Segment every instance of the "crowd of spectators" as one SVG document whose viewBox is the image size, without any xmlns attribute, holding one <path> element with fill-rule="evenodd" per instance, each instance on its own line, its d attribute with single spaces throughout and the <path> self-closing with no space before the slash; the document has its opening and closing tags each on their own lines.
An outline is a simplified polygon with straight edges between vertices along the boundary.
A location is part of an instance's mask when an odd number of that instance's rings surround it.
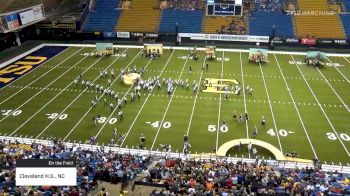
<svg viewBox="0 0 350 196">
<path fill-rule="evenodd" d="M 103 149 L 93 152 L 88 150 L 84 150 L 79 147 L 75 146 L 68 148 L 60 140 L 54 140 L 52 145 L 48 146 L 37 143 L 32 143 L 31 145 L 27 145 L 0 140 L 0 195 L 42 195 L 49 196 L 53 195 L 57 196 L 62 195 L 76 196 L 80 195 L 84 196 L 92 193 L 96 188 L 99 182 L 103 181 L 107 182 L 116 183 L 120 182 L 126 184 L 131 180 L 139 173 L 147 167 L 150 162 L 150 157 L 133 156 L 126 154 L 122 155 L 111 152 L 103 152 Z M 15 187 L 15 168 L 17 159 L 74 159 L 78 160 L 77 173 L 77 186 L 71 186 L 61 187 L 49 186 Z"/>
<path fill-rule="evenodd" d="M 209 195 L 207 196 L 218 195 L 224 196 L 231 195 L 247 195 L 252 194 L 267 195 L 350 195 L 350 184 L 349 179 L 350 175 L 344 175 L 337 173 L 326 173 L 319 169 L 308 168 L 302 169 L 275 169 L 264 164 L 257 165 L 255 164 L 249 164 L 241 162 L 236 164 L 223 162 L 215 162 L 205 163 L 192 161 L 184 162 L 177 159 L 172 167 L 167 167 L 162 164 L 158 164 L 154 169 L 143 171 L 144 178 L 143 182 L 165 186 L 162 191 L 154 191 L 152 195 L 176 195 L 180 194 L 185 195 Z"/>
<path fill-rule="evenodd" d="M 203 10 L 205 4 L 203 0 L 170 0 L 170 4 L 169 8 L 179 9 L 184 10 Z"/>
<path fill-rule="evenodd" d="M 276 12 L 282 12 L 283 6 L 281 0 L 254 0 L 255 6 L 255 10 L 258 11 Z"/>
<path fill-rule="evenodd" d="M 113 152 L 104 152 L 103 147 L 93 152 L 76 146 L 69 148 L 62 142 L 54 139 L 49 146 L 37 143 L 27 145 L 0 140 L 0 195 L 34 195 L 57 196 L 61 195 L 74 196 L 85 196 L 94 192 L 99 182 L 104 181 L 112 183 L 121 183 L 125 185 L 137 175 L 141 176 L 139 183 L 154 186 L 163 187 L 163 191 L 153 191 L 152 195 L 156 196 L 173 195 L 219 195 L 223 196 L 232 195 L 266 194 L 279 195 L 350 195 L 350 175 L 342 174 L 335 172 L 331 173 L 325 172 L 318 168 L 290 169 L 277 168 L 267 165 L 264 161 L 248 164 L 244 162 L 232 163 L 224 161 L 217 161 L 203 162 L 192 160 L 185 161 L 180 159 L 158 159 L 148 156 L 141 156 L 126 154 L 117 154 Z M 17 159 L 78 159 L 77 174 L 77 186 L 67 186 L 63 187 L 47 186 L 15 187 L 15 167 Z"/>
</svg>

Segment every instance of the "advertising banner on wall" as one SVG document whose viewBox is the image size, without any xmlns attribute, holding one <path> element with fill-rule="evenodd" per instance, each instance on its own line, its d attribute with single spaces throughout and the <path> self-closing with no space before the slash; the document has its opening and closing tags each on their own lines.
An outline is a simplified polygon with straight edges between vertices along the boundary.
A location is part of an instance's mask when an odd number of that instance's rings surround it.
<svg viewBox="0 0 350 196">
<path fill-rule="evenodd" d="M 117 32 L 117 38 L 130 38 L 130 32 Z"/>
<path fill-rule="evenodd" d="M 241 35 L 233 35 L 213 34 L 205 34 L 187 33 L 179 33 L 179 36 L 182 37 L 187 37 L 193 40 L 204 40 L 223 41 L 229 41 L 248 42 L 255 42 L 268 43 L 269 41 L 269 36 L 261 36 Z"/>
<path fill-rule="evenodd" d="M 315 45 L 316 43 L 316 39 L 314 38 L 301 38 L 300 43 L 303 45 Z"/>
<path fill-rule="evenodd" d="M 17 13 L 13 13 L 5 16 L 8 28 L 8 30 L 12 30 L 18 28 L 20 26 Z"/>
</svg>

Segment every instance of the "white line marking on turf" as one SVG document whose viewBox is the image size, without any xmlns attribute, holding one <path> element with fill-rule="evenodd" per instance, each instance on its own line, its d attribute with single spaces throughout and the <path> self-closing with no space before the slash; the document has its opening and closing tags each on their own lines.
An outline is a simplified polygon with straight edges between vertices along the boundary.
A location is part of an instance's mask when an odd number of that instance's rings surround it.
<svg viewBox="0 0 350 196">
<path fill-rule="evenodd" d="M 262 78 L 264 85 L 266 94 L 268 99 L 270 111 L 271 113 L 273 122 L 275 129 L 276 134 L 278 141 L 281 152 L 283 153 L 283 149 L 281 143 L 279 135 L 279 131 L 278 131 L 276 122 L 274 113 L 270 99 L 269 93 L 267 87 L 264 75 L 262 68 L 261 63 L 259 63 L 259 67 L 261 72 Z"/>
<path fill-rule="evenodd" d="M 287 88 L 287 90 L 292 100 L 293 104 L 294 107 L 297 113 L 297 114 L 302 126 L 308 141 L 310 145 L 314 155 L 316 158 L 318 157 L 316 153 L 313 145 L 311 141 L 308 133 L 301 116 L 299 110 L 296 105 L 296 103 L 292 94 L 289 86 L 282 70 L 278 60 L 277 59 L 275 55 L 274 56 L 275 60 L 278 66 L 279 70 L 281 74 L 285 84 Z"/>
<path fill-rule="evenodd" d="M 37 111 L 32 115 L 23 123 L 12 132 L 9 136 L 13 135 L 15 133 L 28 122 L 32 119 L 41 111 L 48 105 L 53 101 L 62 93 L 71 85 L 74 83 L 74 80 L 68 84 L 64 89 L 57 94 L 49 101 Z M 90 69 L 93 66 L 103 58 L 101 57 L 98 59 L 97 59 L 94 63 L 89 66 Z M 86 70 L 81 74 L 83 74 L 89 70 L 88 68 L 87 70 Z M 69 71 L 68 69 L 67 71 Z M 18 110 L 17 108 L 16 110 Z"/>
<path fill-rule="evenodd" d="M 324 80 L 329 86 L 333 91 L 338 98 L 342 103 L 349 113 L 350 111 L 348 107 L 343 100 L 335 90 L 325 77 L 318 67 L 316 67 L 316 68 L 321 75 L 324 79 Z"/>
<path fill-rule="evenodd" d="M 171 103 L 177 89 L 177 86 L 175 86 L 174 91 L 172 94 L 165 111 L 163 115 L 163 117 L 160 123 L 160 125 L 163 125 L 165 119 L 169 108 L 170 108 Z M 157 132 L 155 136 L 152 144 L 151 149 L 152 150 L 155 144 L 161 128 L 163 127 L 161 126 L 159 126 Z M 189 58 L 189 55 L 188 55 L 186 60 L 184 64 L 180 74 L 177 80 L 180 80 L 187 63 Z M 198 90 L 199 92 L 199 89 Z"/>
<path fill-rule="evenodd" d="M 52 84 L 58 80 L 60 78 L 71 70 L 75 66 L 81 62 L 86 58 L 87 58 L 87 56 L 83 58 L 76 63 L 69 69 L 67 70 L 59 76 L 54 80 L 52 81 L 42 89 L 33 96 L 25 101 L 25 102 L 18 107 L 13 111 L 15 111 L 19 109 L 34 98 L 42 92 Z M 7 117 L 11 116 L 12 115 L 8 115 L 6 116 L 0 120 L 0 123 L 4 121 Z"/>
<path fill-rule="evenodd" d="M 17 91 L 13 94 L 1 102 L 0 105 L 7 101 L 19 93 L 26 88 L 27 88 L 35 82 L 43 77 L 49 73 L 54 69 L 57 67 L 53 66 L 52 68 L 43 74 L 42 75 L 31 82 L 24 87 Z M 59 65 L 63 63 L 67 60 L 69 59 L 77 53 L 81 51 L 84 48 L 81 48 L 81 49 L 71 55 L 62 61 L 57 65 Z M 3 89 L 8 86 L 12 85 L 14 82 L 9 85 L 8 85 L 3 88 L 1 89 Z M 21 78 L 23 78 L 23 76 L 18 79 L 14 81 L 18 81 Z M 47 62 L 54 58 L 54 57 L 47 61 Z M 26 74 L 24 75 L 26 75 L 30 74 L 28 73 Z M 39 65 L 38 67 L 40 67 Z"/>
<path fill-rule="evenodd" d="M 340 71 L 328 57 L 326 57 L 329 62 L 331 62 L 332 66 L 333 67 L 337 70 L 348 83 L 350 83 L 349 79 Z M 349 62 L 345 57 L 344 58 Z"/>
<path fill-rule="evenodd" d="M 79 120 L 75 125 L 69 132 L 65 137 L 63 140 L 66 140 L 70 135 L 78 126 L 81 122 L 88 114 L 93 108 L 91 106 Z M 128 68 L 134 61 L 141 52 L 143 50 L 139 50 L 141 51 L 136 55 L 135 56 L 128 64 L 124 69 Z M 116 82 L 121 75 L 121 72 L 112 83 L 111 86 Z M 125 97 L 130 90 L 135 85 L 131 85 L 128 90 L 124 95 L 123 97 Z M 105 95 L 101 94 L 98 98 L 98 101 Z M 107 123 L 110 118 L 110 116 L 108 119 L 103 126 L 104 127 L 106 123 Z M 152 61 L 150 60 L 147 64 L 145 68 L 147 68 L 148 64 Z M 109 115 L 112 116 L 115 111 L 114 109 L 114 111 Z M 123 100 L 123 98 L 119 99 L 122 100 Z M 114 108 L 116 109 L 118 107 Z"/>
<path fill-rule="evenodd" d="M 199 89 L 196 93 L 193 106 L 192 109 L 190 118 L 186 134 L 187 137 L 189 134 L 190 129 L 192 122 L 192 120 L 196 104 L 197 99 L 198 97 L 198 95 Z M 202 82 L 203 70 L 200 75 L 199 82 L 199 84 L 201 80 Z M 206 62 L 206 58 L 204 56 L 204 60 L 202 66 L 202 67 L 204 66 Z M 192 95 L 191 98 L 192 100 Z M 200 87 L 200 84 L 199 85 Z"/>
<path fill-rule="evenodd" d="M 247 106 L 246 101 L 245 86 L 244 79 L 243 66 L 241 52 L 240 53 L 240 60 L 241 72 L 242 84 L 243 92 L 244 108 L 246 114 L 247 112 Z M 246 121 L 245 119 L 246 123 L 246 131 L 247 139 L 249 139 L 249 127 L 247 119 Z"/>
<path fill-rule="evenodd" d="M 61 116 L 76 100 L 89 88 L 87 87 L 72 101 L 71 102 L 71 103 L 65 107 L 63 111 L 60 112 L 58 116 Z M 36 138 L 40 137 L 58 118 L 55 118 L 38 134 Z M 106 70 L 110 68 L 121 56 L 119 56 L 109 64 L 104 70 Z M 83 115 L 83 116 L 79 121 L 79 122 L 74 125 L 77 126 L 80 122 L 87 114 L 88 112 Z M 96 80 L 100 78 L 99 74 L 92 82 L 93 83 L 95 83 Z M 111 85 L 111 87 L 116 80 L 117 82 L 117 80 L 121 74 L 119 74 L 116 78 Z M 134 57 L 134 58 L 130 63 L 128 66 L 132 63 L 135 58 L 136 60 L 136 58 L 141 51 Z M 63 140 L 64 140 L 68 137 L 71 132 L 72 131 L 70 131 Z M 127 49 L 123 51 L 122 54 L 123 54 L 129 49 Z M 103 94 L 97 99 L 99 100 L 103 95 Z M 91 106 L 88 111 L 89 111 L 93 108 Z"/>
<path fill-rule="evenodd" d="M 220 120 L 221 110 L 222 98 L 221 100 L 222 96 L 220 92 L 220 98 L 218 112 L 217 128 L 216 141 L 216 153 L 218 149 L 219 138 L 220 124 Z M 222 63 L 221 74 L 221 79 L 223 78 L 223 74 L 224 66 L 223 68 L 224 60 L 224 50 L 223 52 L 222 62 L 221 65 Z"/>
<path fill-rule="evenodd" d="M 7 87 L 10 86 L 21 79 L 24 78 L 29 75 L 29 73 L 33 72 L 35 70 L 40 67 L 44 67 L 43 65 L 47 63 L 54 59 L 60 55 L 64 52 L 68 50 L 71 47 L 69 47 L 67 48 L 56 55 L 47 61 L 42 64 L 42 65 L 38 66 L 31 70 L 21 77 L 12 82 L 11 84 L 7 85 L 0 89 L 0 91 L 1 91 Z M 67 59 L 71 57 L 71 56 L 67 58 Z M 36 51 L 35 49 L 33 52 Z M 48 73 L 50 71 L 49 69 Z M 0 67 L 2 68 L 1 65 Z M 0 104 L 1 106 L 1 102 Z"/>
<path fill-rule="evenodd" d="M 150 96 L 150 95 L 154 89 L 153 87 L 150 93 L 149 92 L 145 100 L 142 105 L 133 121 L 126 134 L 125 133 L 125 137 L 124 139 L 120 145 L 120 147 L 123 145 L 126 140 L 128 135 L 129 135 L 130 132 L 137 120 L 142 111 L 143 108 L 147 102 Z M 167 61 L 165 65 L 161 71 L 159 75 L 160 76 L 162 75 L 165 69 L 169 63 L 171 58 L 173 55 L 175 51 L 176 50 L 173 50 Z"/>
<path fill-rule="evenodd" d="M 299 71 L 304 79 L 304 80 L 308 87 L 314 98 L 318 104 L 322 112 L 326 118 L 330 126 L 335 134 L 336 134 L 337 138 L 338 139 L 345 150 L 348 156 L 350 157 L 350 154 L 348 150 L 342 141 L 342 140 L 339 136 L 333 125 L 328 116 L 324 110 L 318 99 L 315 94 L 311 87 L 305 78 L 303 73 L 300 69 L 299 66 L 296 66 Z M 295 61 L 294 56 L 290 55 L 292 58 L 295 63 Z"/>
</svg>

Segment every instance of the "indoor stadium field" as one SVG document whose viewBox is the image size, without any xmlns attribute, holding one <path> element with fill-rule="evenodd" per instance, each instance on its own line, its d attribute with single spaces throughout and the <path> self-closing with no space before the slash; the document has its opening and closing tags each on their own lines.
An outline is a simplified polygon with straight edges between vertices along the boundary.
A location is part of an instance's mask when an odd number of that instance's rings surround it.
<svg viewBox="0 0 350 196">
<path fill-rule="evenodd" d="M 1 135 L 8 137 L 30 137 L 34 139 L 60 138 L 66 141 L 77 143 L 87 143 L 94 137 L 97 144 L 108 146 L 113 138 L 119 147 L 138 148 L 149 150 L 161 150 L 161 145 L 170 144 L 173 152 L 183 152 L 183 135 L 188 135 L 191 154 L 214 153 L 226 142 L 237 139 L 255 138 L 272 145 L 285 154 L 295 151 L 301 159 L 312 159 L 316 157 L 321 161 L 330 164 L 349 165 L 350 130 L 350 88 L 349 84 L 350 70 L 350 57 L 337 54 L 328 54 L 324 68 L 315 68 L 304 63 L 306 53 L 269 51 L 268 63 L 248 63 L 248 50 L 240 50 L 216 48 L 216 60 L 207 59 L 203 48 L 198 48 L 198 60 L 190 58 L 189 48 L 176 47 L 172 48 L 165 47 L 162 55 L 158 58 L 143 57 L 143 46 L 119 46 L 118 53 L 110 56 L 95 56 L 96 48 L 91 45 L 55 45 L 51 44 L 32 52 L 37 56 L 53 56 L 41 65 L 29 71 L 25 68 L 19 69 L 14 68 L 2 69 L 0 74 L 9 73 L 24 74 L 16 80 L 10 82 L 0 88 L 0 125 Z M 125 85 L 121 79 L 122 71 L 144 68 L 144 72 L 141 76 L 142 80 L 159 77 L 160 81 L 172 80 L 180 83 L 174 88 L 172 93 L 168 95 L 166 85 L 162 83 L 161 88 L 141 89 L 139 98 L 131 101 L 131 93 L 135 93 L 135 85 Z M 239 95 L 232 93 L 227 96 L 222 93 L 202 92 L 208 85 L 209 79 L 226 81 L 230 89 L 239 86 L 243 89 Z M 81 79 L 119 93 L 119 101 L 125 96 L 127 103 L 123 103 L 121 109 L 117 108 L 117 101 L 112 97 L 99 92 L 93 87 L 87 87 L 81 84 Z M 251 157 L 245 149 L 232 149 L 225 156 L 242 157 Z M 262 149 L 261 154 L 264 159 L 274 159 L 270 153 Z M 142 133 L 147 141 L 140 147 L 140 137 Z M 199 91 L 195 92 L 192 86 L 199 83 Z M 187 80 L 190 88 L 179 84 Z M 92 100 L 97 99 L 96 107 L 92 107 Z M 123 119 L 118 116 L 120 109 L 123 113 Z M 265 125 L 261 124 L 263 115 L 266 121 Z M 124 135 L 124 140 L 119 140 L 119 135 Z M 106 69 L 107 75 L 102 78 L 100 74 L 104 75 Z M 233 113 L 237 113 L 237 118 L 233 118 Z M 246 121 L 245 112 L 250 117 Z M 252 132 L 256 125 L 256 135 Z M 247 87 L 251 88 L 251 92 L 246 91 Z M 243 121 L 239 123 L 241 113 Z M 112 69 L 116 76 L 111 74 Z"/>
</svg>

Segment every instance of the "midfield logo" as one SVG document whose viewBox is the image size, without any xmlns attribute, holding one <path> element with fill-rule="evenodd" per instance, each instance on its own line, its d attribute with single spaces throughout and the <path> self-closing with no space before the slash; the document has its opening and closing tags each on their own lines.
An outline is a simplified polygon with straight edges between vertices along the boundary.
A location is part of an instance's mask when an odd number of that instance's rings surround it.
<svg viewBox="0 0 350 196">
<path fill-rule="evenodd" d="M 229 89 L 228 90 L 227 92 L 230 94 L 234 94 L 237 95 L 239 91 L 237 88 L 232 88 L 240 84 L 236 79 L 225 79 L 209 78 L 205 78 L 203 83 L 205 87 L 203 91 L 202 89 L 202 92 L 215 93 L 225 93 L 225 88 Z"/>
</svg>

